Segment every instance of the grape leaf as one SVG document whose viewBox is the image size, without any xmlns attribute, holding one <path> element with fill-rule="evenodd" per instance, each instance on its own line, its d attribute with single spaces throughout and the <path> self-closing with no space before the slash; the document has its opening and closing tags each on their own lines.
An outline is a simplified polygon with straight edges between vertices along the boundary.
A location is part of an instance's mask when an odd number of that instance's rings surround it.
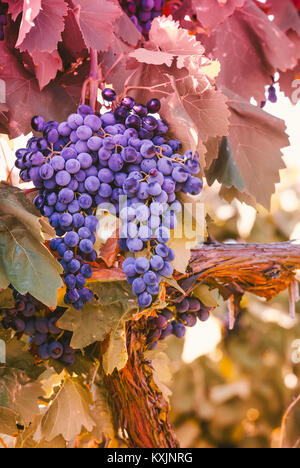
<svg viewBox="0 0 300 468">
<path fill-rule="evenodd" d="M 102 247 L 99 252 L 99 258 L 101 258 L 105 263 L 108 268 L 110 268 L 113 266 L 117 259 L 117 257 L 120 252 L 120 248 L 119 241 L 117 233 L 115 233 Z"/>
<path fill-rule="evenodd" d="M 198 284 L 194 290 L 193 288 L 193 295 L 199 299 L 205 306 L 210 307 L 217 307 L 218 305 L 217 301 L 216 300 L 210 291 L 209 287 L 207 285 L 203 284 Z"/>
<path fill-rule="evenodd" d="M 282 0 L 272 0 L 268 10 L 270 15 L 274 15 L 274 22 L 282 31 L 286 32 L 290 30 L 294 30 L 300 36 L 300 18 L 297 10 L 292 0 L 287 0 L 283 2 Z"/>
<path fill-rule="evenodd" d="M 32 52 L 36 50 L 51 52 L 55 50 L 59 41 L 61 40 L 61 34 L 64 28 L 64 17 L 67 13 L 67 5 L 64 0 L 41 0 L 41 8 L 39 14 L 35 18 L 34 22 L 35 26 L 28 31 L 24 39 L 23 38 L 24 34 L 18 38 L 17 45 L 21 51 L 27 51 Z"/>
<path fill-rule="evenodd" d="M 116 20 L 114 28 L 114 34 L 128 44 L 132 46 L 136 46 L 139 41 L 142 40 L 142 36 L 134 24 L 130 19 L 126 13 L 122 12 L 121 16 Z"/>
<path fill-rule="evenodd" d="M 200 42 L 193 36 L 189 35 L 188 31 L 179 27 L 179 23 L 172 20 L 172 17 L 160 17 L 153 20 L 149 36 L 151 42 L 145 45 L 146 48 L 137 49 L 128 55 L 143 63 L 160 65 L 165 64 L 170 67 L 175 59 L 178 68 L 183 68 L 187 58 L 194 56 L 201 57 L 204 52 L 204 48 Z"/>
<path fill-rule="evenodd" d="M 15 448 L 28 449 L 38 448 L 39 449 L 47 449 L 51 448 L 60 449 L 66 448 L 66 442 L 61 435 L 58 436 L 50 442 L 47 442 L 44 438 L 39 438 L 39 440 L 34 440 L 34 437 L 38 429 L 42 419 L 42 415 L 38 415 L 34 420 L 30 426 L 23 431 L 19 431 L 18 436 L 16 442 Z M 38 438 L 36 435 L 36 439 Z"/>
<path fill-rule="evenodd" d="M 237 8 L 241 8 L 244 4 L 246 0 L 229 0 L 225 1 L 213 0 L 191 0 L 191 8 L 194 14 L 195 12 L 198 20 L 204 28 L 214 30 L 219 24 L 224 22 L 228 17 L 232 15 Z"/>
<path fill-rule="evenodd" d="M 32 422 L 36 414 L 40 413 L 38 402 L 38 398 L 43 395 L 41 384 L 38 382 L 34 382 L 29 379 L 23 371 L 9 367 L 0 367 L 0 406 L 8 408 L 19 414 L 27 426 Z"/>
<path fill-rule="evenodd" d="M 0 79 L 4 81 L 6 85 L 6 102 L 9 113 L 9 116 L 0 113 L 0 125 L 3 133 L 8 133 L 12 139 L 23 133 L 28 134 L 31 130 L 31 120 L 33 115 L 42 115 L 45 119 L 61 121 L 65 119 L 69 113 L 73 112 L 75 107 L 79 100 L 80 93 L 82 82 L 77 85 L 76 94 L 69 95 L 69 90 L 62 86 L 63 83 L 57 81 L 50 83 L 44 91 L 40 92 L 39 86 L 35 77 L 22 63 L 20 56 L 8 39 L 14 37 L 14 31 L 9 24 L 6 28 L 6 40 L 0 43 Z M 61 105 L 56 105 L 58 101 Z"/>
<path fill-rule="evenodd" d="M 155 383 L 158 388 L 162 393 L 167 402 L 172 394 L 172 392 L 168 386 L 172 383 L 172 379 L 171 361 L 165 351 L 166 345 L 160 343 L 156 349 L 145 352 L 145 359 L 151 361 L 151 366 L 153 370 L 153 379 Z"/>
<path fill-rule="evenodd" d="M 202 145 L 211 138 L 228 134 L 228 127 L 229 123 L 228 119 L 230 114 L 226 104 L 226 97 L 218 90 L 209 85 L 204 88 L 204 84 L 196 86 L 192 78 L 187 78 L 186 80 L 177 82 L 173 80 L 173 88 L 175 92 L 175 96 L 168 97 L 162 101 L 162 115 L 166 115 L 171 128 L 173 125 L 178 138 L 182 138 L 186 150 L 189 145 L 192 150 L 197 149 L 201 157 L 202 167 L 205 167 L 204 155 L 207 149 Z M 178 121 L 182 124 L 178 127 Z"/>
<path fill-rule="evenodd" d="M 128 359 L 127 347 L 126 342 L 126 333 L 124 319 L 126 318 L 123 316 L 121 320 L 114 326 L 110 333 L 109 341 L 108 342 L 108 346 L 103 356 L 103 367 L 104 371 L 108 374 L 112 374 L 115 369 L 122 370 L 126 366 Z"/>
<path fill-rule="evenodd" d="M 115 437 L 115 432 L 113 423 L 113 419 L 109 405 L 109 395 L 107 389 L 103 383 L 104 382 L 99 382 L 95 388 L 95 394 L 94 398 L 95 402 L 93 408 L 93 418 L 95 419 L 96 425 L 92 432 L 91 436 L 97 440 L 101 441 L 104 437 L 113 440 Z"/>
<path fill-rule="evenodd" d="M 22 294 L 30 293 L 39 300 L 50 307 L 55 307 L 57 302 L 57 290 L 61 287 L 62 283 L 60 275 L 63 271 L 60 265 L 52 256 L 46 247 L 40 243 L 35 235 L 35 226 L 33 222 L 24 224 L 24 219 L 18 217 L 14 214 L 10 214 L 2 213 L 0 205 L 0 246 L 1 278 L 0 288 L 6 288 L 10 283 Z"/>
<path fill-rule="evenodd" d="M 286 96 L 290 98 L 293 104 L 296 104 L 300 99 L 300 93 L 299 89 L 300 85 L 300 59 L 295 67 L 291 70 L 289 70 L 283 73 L 280 73 L 280 89 L 284 92 Z M 299 52 L 300 56 L 300 38 L 296 32 L 290 30 L 287 34 L 290 40 L 292 41 Z"/>
<path fill-rule="evenodd" d="M 24 0 L 7 0 L 9 7 L 8 11 L 12 16 L 13 21 L 15 21 L 19 15 L 23 10 Z"/>
<path fill-rule="evenodd" d="M 275 184 L 280 181 L 279 174 L 279 170 L 285 167 L 282 158 L 281 149 L 289 145 L 289 138 L 285 132 L 286 128 L 284 121 L 274 117 L 257 107 L 244 100 L 230 91 L 224 89 L 223 91 L 228 97 L 228 105 L 231 111 L 230 126 L 230 133 L 228 139 L 234 161 L 237 168 L 244 182 L 246 192 L 256 198 L 257 202 L 269 209 L 271 196 L 275 189 Z M 235 176 L 238 173 L 232 172 Z"/>
<path fill-rule="evenodd" d="M 179 23 L 173 21 L 172 16 L 168 17 L 159 17 L 153 20 L 149 35 L 150 41 L 152 41 L 156 48 L 171 55 L 173 57 L 177 57 L 177 67 L 181 69 L 184 65 L 185 58 L 193 56 L 201 56 L 204 54 L 205 50 L 202 44 L 198 41 L 184 29 L 179 27 Z"/>
<path fill-rule="evenodd" d="M 62 48 L 60 48 L 60 52 L 64 60 L 68 63 L 76 62 L 77 58 L 82 58 L 87 56 L 88 52 L 85 45 L 82 34 L 75 16 L 73 11 L 68 11 L 68 14 L 65 18 L 65 27 L 62 33 Z"/>
<path fill-rule="evenodd" d="M 87 47 L 103 51 L 107 50 L 114 37 L 113 30 L 113 26 L 115 22 L 121 15 L 122 11 L 119 5 L 116 1 L 106 0 L 95 0 L 92 2 L 89 0 L 73 0 L 78 9 L 78 22 L 83 35 L 84 40 Z"/>
<path fill-rule="evenodd" d="M 233 186 L 241 192 L 243 192 L 246 188 L 245 183 L 241 174 L 235 162 L 234 157 L 232 153 L 232 149 L 230 145 L 227 137 L 223 137 L 219 150 L 218 158 L 214 160 L 206 174 L 207 181 L 209 185 L 212 185 L 217 178 L 218 182 L 225 185 L 225 187 L 229 188 Z"/>
<path fill-rule="evenodd" d="M 18 414 L 14 411 L 5 407 L 0 407 L 0 433 L 3 434 L 7 435 L 12 436 L 17 433 L 17 428 Z"/>
<path fill-rule="evenodd" d="M 56 77 L 58 71 L 62 69 L 63 66 L 61 58 L 59 54 L 56 50 L 52 52 L 43 52 L 39 50 L 35 50 L 30 54 L 33 60 L 35 67 L 36 72 L 35 73 L 41 90 L 53 79 Z"/>
<path fill-rule="evenodd" d="M 43 242 L 44 238 L 41 231 L 41 222 L 40 213 L 32 203 L 30 203 L 23 191 L 15 187 L 0 182 L 0 216 L 7 215 L 12 215 L 26 226 L 26 225 L 30 226 L 32 234 L 39 242 Z"/>
<path fill-rule="evenodd" d="M 289 39 L 253 2 L 246 0 L 245 6 L 238 10 L 212 33 L 210 37 L 200 36 L 207 50 L 215 58 L 219 58 L 221 65 L 221 71 L 217 81 L 221 85 L 226 87 L 247 100 L 253 96 L 259 103 L 265 99 L 265 86 L 270 78 L 278 70 L 284 71 L 294 67 L 299 54 L 293 43 Z"/>
<path fill-rule="evenodd" d="M 22 44 L 26 36 L 35 25 L 34 21 L 40 12 L 42 5 L 42 0 L 32 0 L 24 2 L 22 18 L 21 24 L 20 26 L 18 39 L 16 44 L 16 48 L 17 47 Z"/>
<path fill-rule="evenodd" d="M 99 282 L 101 281 L 93 281 L 88 283 L 88 287 L 95 293 L 96 297 L 88 304 L 84 308 L 82 312 L 78 312 L 73 308 L 69 308 L 64 314 L 59 322 L 59 327 L 73 332 L 71 345 L 77 349 L 81 349 L 97 341 L 103 341 L 112 330 L 117 330 L 118 326 L 130 318 L 138 309 L 136 300 L 132 294 L 130 285 L 124 281 Z"/>
<path fill-rule="evenodd" d="M 92 404 L 92 400 L 88 389 L 84 386 L 79 378 L 67 378 L 59 390 L 53 401 L 52 401 L 43 417 L 39 427 L 34 437 L 35 441 L 44 438 L 49 442 L 61 435 L 68 442 L 81 433 L 82 427 L 88 431 L 92 430 L 95 424 L 90 411 L 90 404 Z"/>
<path fill-rule="evenodd" d="M 175 252 L 175 259 L 172 263 L 175 269 L 176 270 L 181 273 L 185 273 L 191 257 L 191 249 L 195 247 L 200 243 L 204 241 L 206 232 L 205 210 L 202 195 L 194 196 L 181 193 L 178 198 L 184 208 L 181 216 L 177 215 L 178 225 L 174 230 L 171 238 L 168 244 Z"/>
</svg>

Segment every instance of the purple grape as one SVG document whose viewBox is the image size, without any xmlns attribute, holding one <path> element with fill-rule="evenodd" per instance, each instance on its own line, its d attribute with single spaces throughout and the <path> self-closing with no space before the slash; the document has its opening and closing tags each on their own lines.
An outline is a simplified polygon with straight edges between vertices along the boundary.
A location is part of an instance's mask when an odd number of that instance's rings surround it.
<svg viewBox="0 0 300 468">
<path fill-rule="evenodd" d="M 110 88 L 105 88 L 102 92 L 102 96 L 105 101 L 112 102 L 116 100 L 116 95 L 115 91 Z"/>
<path fill-rule="evenodd" d="M 158 113 L 161 108 L 161 104 L 159 100 L 157 99 L 152 99 L 147 102 L 147 106 L 149 113 L 153 114 Z"/>
<path fill-rule="evenodd" d="M 58 186 L 65 187 L 71 182 L 71 176 L 67 171 L 63 170 L 56 173 L 55 180 Z"/>
</svg>

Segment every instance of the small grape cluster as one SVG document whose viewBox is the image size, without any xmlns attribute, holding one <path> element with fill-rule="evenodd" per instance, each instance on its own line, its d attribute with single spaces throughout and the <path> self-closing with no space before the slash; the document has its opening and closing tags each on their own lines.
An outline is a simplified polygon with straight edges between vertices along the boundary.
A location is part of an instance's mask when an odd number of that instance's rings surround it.
<svg viewBox="0 0 300 468">
<path fill-rule="evenodd" d="M 11 309 L 4 309 L 1 311 L 3 315 L 2 324 L 5 329 L 13 329 L 19 336 L 24 335 L 29 336 L 30 351 L 35 355 L 44 360 L 52 358 L 61 362 L 65 365 L 73 365 L 75 361 L 75 350 L 70 347 L 70 343 L 72 334 L 58 328 L 57 323 L 65 309 L 57 308 L 53 313 L 45 306 L 29 294 L 23 296 L 14 289 L 13 294 L 15 302 L 15 307 Z"/>
<path fill-rule="evenodd" d="M 163 9 L 165 5 L 165 0 L 120 0 L 121 5 L 124 10 L 141 33 L 148 39 L 149 32 L 151 28 L 152 21 L 157 17 L 161 16 Z"/>
<path fill-rule="evenodd" d="M 0 2 L 0 41 L 3 41 L 4 39 L 4 26 L 8 25 L 7 24 L 7 20 L 8 4 L 1 1 Z"/>
<path fill-rule="evenodd" d="M 153 296 L 158 294 L 161 278 L 173 275 L 173 268 L 170 262 L 174 259 L 174 252 L 166 245 L 170 238 L 170 230 L 176 226 L 176 213 L 181 212 L 181 205 L 176 199 L 176 194 L 181 191 L 195 195 L 202 191 L 202 181 L 196 176 L 200 169 L 197 153 L 187 152 L 183 155 L 178 153 L 182 144 L 177 140 L 167 140 L 168 126 L 165 121 L 154 116 L 161 108 L 160 100 L 151 99 L 146 106 L 138 104 L 129 96 L 123 98 L 120 104 L 116 106 L 116 93 L 108 87 L 102 92 L 105 102 L 114 105 L 114 109 L 97 116 L 88 105 L 81 105 L 76 113 L 69 116 L 66 122 L 59 124 L 53 121 L 46 123 L 42 117 L 36 115 L 32 120 L 33 129 L 43 135 L 29 139 L 27 147 L 17 151 L 16 167 L 20 168 L 20 176 L 25 182 L 32 181 L 39 192 L 34 202 L 44 217 L 48 217 L 51 225 L 56 231 L 57 237 L 51 241 L 50 248 L 58 254 L 59 260 L 64 269 L 66 289 L 65 304 L 71 304 L 79 311 L 94 295 L 86 286 L 86 280 L 92 277 L 91 263 L 98 258 L 94 248 L 98 223 L 96 215 L 97 207 L 102 206 L 120 217 L 123 222 L 120 244 L 122 250 L 134 254 L 147 250 L 147 254 L 138 259 L 127 259 L 123 266 L 128 279 L 133 286 L 133 291 L 138 297 L 140 307 L 151 306 Z"/>
<path fill-rule="evenodd" d="M 268 101 L 274 104 L 276 104 L 278 100 L 276 89 L 274 85 L 275 84 L 275 80 L 276 79 L 272 78 L 272 83 L 268 88 L 268 94 L 267 99 L 266 101 L 262 101 L 261 106 L 261 108 L 264 108 L 267 102 Z"/>
<path fill-rule="evenodd" d="M 151 330 L 147 340 L 150 348 L 154 349 L 159 341 L 166 339 L 169 336 L 173 334 L 178 338 L 184 338 L 186 331 L 186 327 L 191 328 L 195 326 L 198 318 L 202 322 L 208 321 L 210 313 L 213 308 L 205 306 L 198 298 L 192 296 L 188 297 L 181 296 L 179 303 L 178 301 L 173 307 L 169 307 L 161 311 L 157 317 L 149 319 L 149 322 Z"/>
</svg>

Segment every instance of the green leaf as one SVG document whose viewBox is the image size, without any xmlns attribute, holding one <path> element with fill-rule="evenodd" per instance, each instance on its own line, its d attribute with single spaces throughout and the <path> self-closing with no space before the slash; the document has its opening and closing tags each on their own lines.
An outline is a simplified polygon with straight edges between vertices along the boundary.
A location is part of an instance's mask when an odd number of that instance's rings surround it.
<svg viewBox="0 0 300 468">
<path fill-rule="evenodd" d="M 43 417 L 39 427 L 34 437 L 35 441 L 44 438 L 49 442 L 61 435 L 66 441 L 70 441 L 75 437 L 80 434 L 83 428 L 90 432 L 96 424 L 91 416 L 90 407 L 92 400 L 89 391 L 82 383 L 79 378 L 67 378 L 59 390 Z"/>
<path fill-rule="evenodd" d="M 42 365 L 37 365 L 33 356 L 28 351 L 24 342 L 20 340 L 15 337 L 12 338 L 10 332 L 0 328 L 0 338 L 6 342 L 5 351 L 6 356 L 5 357 L 6 362 L 5 364 L 7 368 L 13 368 L 22 371 L 26 372 L 27 376 L 34 379 L 38 378 L 45 369 Z"/>
<path fill-rule="evenodd" d="M 40 219 L 38 213 L 34 207 L 26 198 L 23 192 L 16 188 L 1 184 L 0 191 L 0 288 L 6 288 L 10 283 L 22 294 L 30 293 L 43 303 L 50 307 L 56 307 L 57 303 L 57 291 L 63 284 L 60 275 L 64 272 L 61 266 L 42 243 L 44 239 L 41 232 L 41 228 Z"/>
<path fill-rule="evenodd" d="M 60 275 L 63 271 L 60 265 L 43 245 L 37 242 L 33 235 L 30 231 L 30 227 L 26 227 L 12 216 L 8 215 L 0 218 L 0 253 L 3 269 L 6 274 L 7 282 L 12 284 L 22 295 L 28 292 L 44 304 L 50 307 L 56 307 L 57 303 L 57 291 L 63 284 Z"/>
<path fill-rule="evenodd" d="M 7 289 L 1 290 L 0 293 L 0 309 L 9 309 L 14 307 L 15 302 L 13 297 L 13 293 L 12 289 L 8 288 Z"/>
<path fill-rule="evenodd" d="M 40 383 L 31 381 L 24 372 L 18 369 L 2 367 L 4 368 L 0 368 L 0 406 L 8 408 L 18 413 L 27 426 L 29 425 L 40 411 L 38 398 L 44 394 Z"/>
<path fill-rule="evenodd" d="M 132 294 L 130 286 L 127 282 L 121 281 L 115 281 L 111 282 L 92 282 L 87 285 L 95 294 L 94 298 L 88 305 L 87 303 L 82 311 L 78 311 L 73 308 L 67 310 L 59 321 L 59 326 L 63 329 L 72 331 L 73 335 L 71 345 L 77 349 L 81 349 L 97 341 L 103 341 L 110 332 L 114 331 L 116 337 L 118 328 L 136 312 L 138 308 L 136 300 Z"/>
<path fill-rule="evenodd" d="M 217 159 L 213 161 L 213 162 L 206 174 L 207 180 L 210 186 L 212 185 L 216 179 L 223 184 L 228 188 L 234 186 L 241 192 L 245 191 L 246 186 L 241 174 L 235 162 L 233 157 L 232 150 L 227 137 L 223 137 L 219 150 L 219 154 Z"/>
</svg>

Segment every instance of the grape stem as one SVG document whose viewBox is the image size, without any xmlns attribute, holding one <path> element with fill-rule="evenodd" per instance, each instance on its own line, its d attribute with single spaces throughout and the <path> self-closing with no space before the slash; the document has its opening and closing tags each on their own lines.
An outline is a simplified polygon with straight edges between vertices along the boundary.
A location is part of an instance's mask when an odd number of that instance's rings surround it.
<svg viewBox="0 0 300 468">
<path fill-rule="evenodd" d="M 102 81 L 102 74 L 101 69 L 98 68 L 98 53 L 96 49 L 90 48 L 90 60 L 91 64 L 90 69 L 90 74 L 88 78 L 84 82 L 82 87 L 81 98 L 81 104 L 85 104 L 87 92 L 89 91 L 89 102 L 90 106 L 95 113 L 96 108 L 97 98 L 98 93 L 99 81 Z"/>
</svg>

